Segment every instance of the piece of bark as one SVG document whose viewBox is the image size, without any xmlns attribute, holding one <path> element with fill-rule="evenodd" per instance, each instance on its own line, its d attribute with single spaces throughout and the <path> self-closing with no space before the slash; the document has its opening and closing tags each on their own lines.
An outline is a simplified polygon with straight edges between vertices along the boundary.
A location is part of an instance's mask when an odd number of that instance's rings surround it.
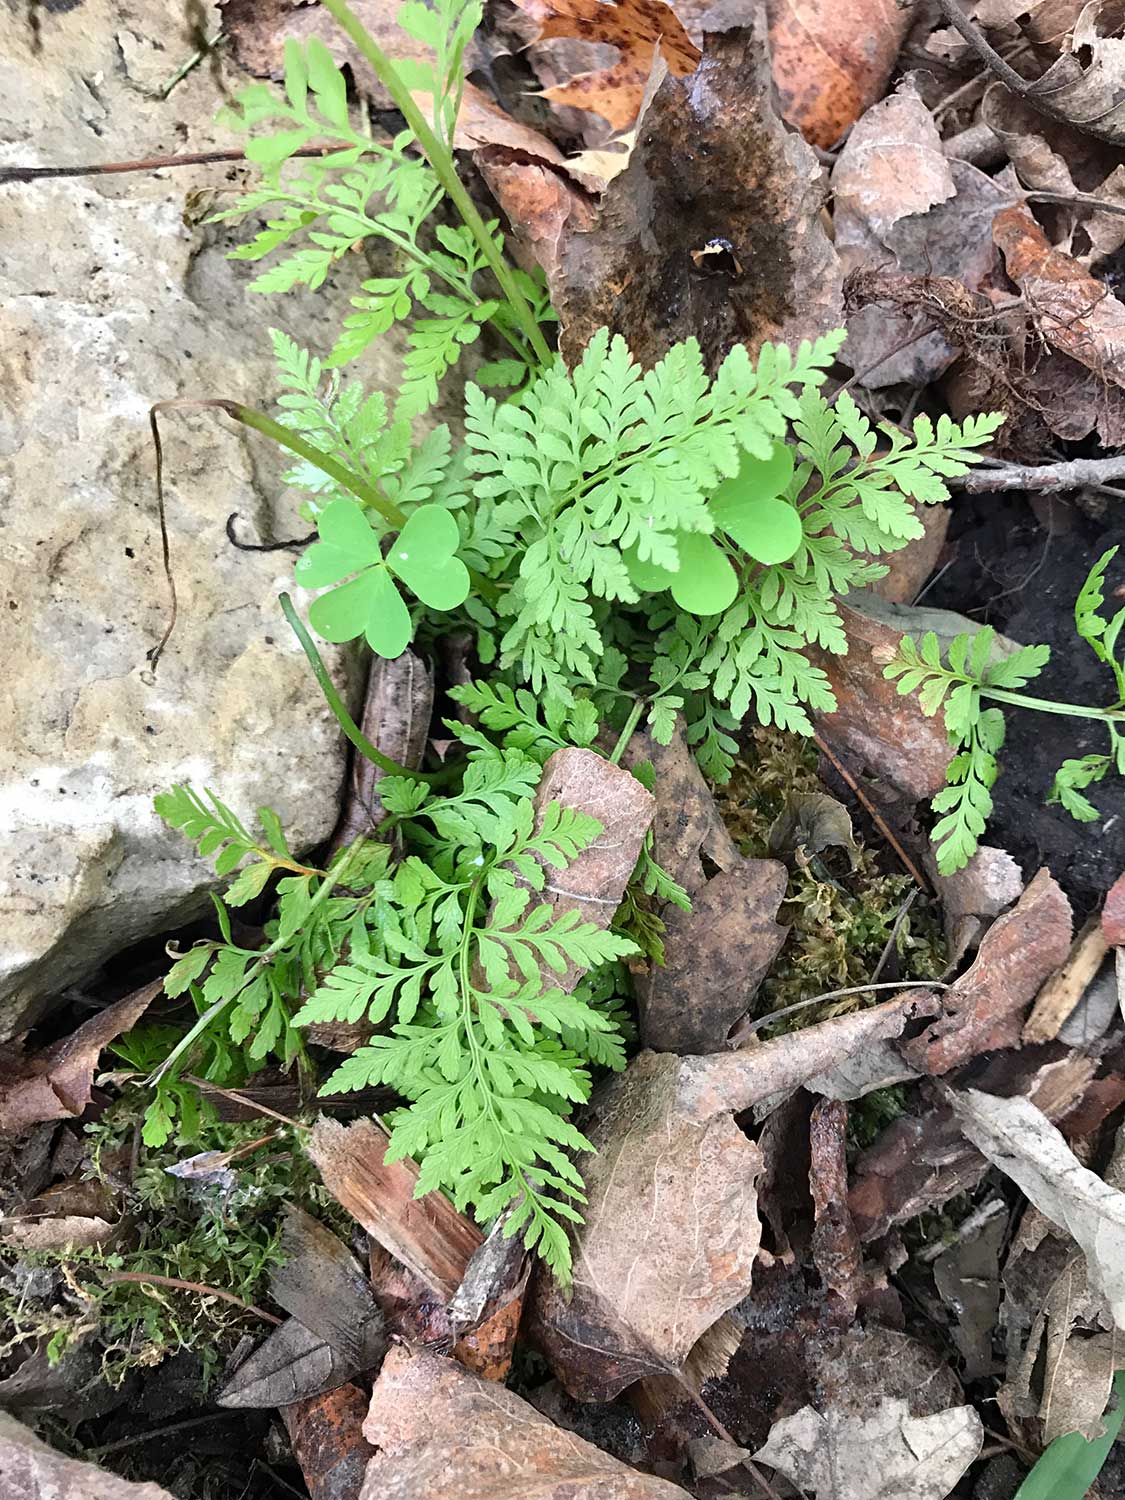
<svg viewBox="0 0 1125 1500">
<path fill-rule="evenodd" d="M 723 1048 L 735 1023 L 746 1013 L 756 992 L 784 944 L 789 929 L 774 921 L 787 892 L 787 868 L 778 861 L 741 859 L 733 869 L 719 872 L 693 894 L 690 913 L 668 904 L 663 910 L 665 962 L 651 965 L 636 981 L 640 1036 L 645 1047 L 679 1053 L 713 1053 Z"/>
<path fill-rule="evenodd" d="M 1069 902 L 1047 869 L 1038 872 L 1012 910 L 998 919 L 985 935 L 972 965 L 943 996 L 941 1014 L 917 1037 L 898 1044 L 905 1062 L 930 1076 L 937 1076 L 982 1053 L 1014 1045 L 1019 1041 L 1025 1011 L 1049 975 L 1065 961 L 1070 947 L 1072 916 Z"/>
<path fill-rule="evenodd" d="M 349 1382 L 326 1394 L 281 1408 L 280 1412 L 290 1438 L 294 1457 L 301 1469 L 311 1500 L 358 1500 L 368 1462 L 374 1455 L 374 1450 L 363 1435 L 362 1425 L 369 1406 L 369 1398 L 361 1386 Z"/>
<path fill-rule="evenodd" d="M 853 1169 L 849 1205 L 857 1231 L 864 1244 L 877 1239 L 893 1227 L 974 1187 L 989 1169 L 986 1160 L 966 1141 L 949 1105 L 941 1101 L 927 1105 L 921 1113 L 896 1119 L 858 1159 Z M 988 1091 L 1026 1094 L 1051 1119 L 1061 1120 L 1082 1100 L 1097 1066 L 1095 1061 L 1050 1043 L 1043 1047 L 999 1054 L 973 1080 Z"/>
<path fill-rule="evenodd" d="M 440 1193 L 432 1192 L 419 1199 L 413 1196 L 419 1172 L 414 1163 L 406 1159 L 387 1164 L 384 1160 L 389 1137 L 374 1121 L 362 1119 L 346 1126 L 321 1116 L 314 1127 L 305 1148 L 336 1200 L 381 1244 L 447 1302 L 454 1294 L 462 1281 L 471 1256 L 484 1239 L 479 1230 Z"/>
<path fill-rule="evenodd" d="M 1101 968 L 1109 948 L 1099 917 L 1096 913 L 1085 924 L 1075 940 L 1064 964 L 1042 985 L 1022 1032 L 1023 1043 L 1034 1043 L 1052 1040 L 1079 1003 Z"/>
<path fill-rule="evenodd" d="M 681 1059 L 676 1089 L 681 1110 L 691 1119 L 705 1121 L 724 1111 L 740 1112 L 776 1094 L 784 1094 L 829 1070 L 876 1041 L 899 1037 L 914 1019 L 936 1014 L 940 1006 L 935 992 L 918 989 L 864 1011 L 852 1012 L 732 1053 Z"/>
<path fill-rule="evenodd" d="M 698 1339 L 748 1292 L 760 1236 L 756 1190 L 762 1155 L 723 1108 L 707 1119 L 691 1118 L 681 1108 L 678 1087 L 683 1061 L 673 1055 L 642 1052 L 622 1074 L 598 1086 L 583 1127 L 596 1152 L 579 1158 L 588 1200 L 585 1222 L 573 1236 L 574 1282 L 569 1295 L 551 1277 L 537 1276 L 531 1307 L 531 1333 L 567 1390 L 581 1400 L 609 1400 L 640 1376 L 680 1372 Z"/>
<path fill-rule="evenodd" d="M 422 765 L 433 713 L 433 680 L 428 666 L 409 649 L 395 659 L 372 656 L 367 679 L 361 728 L 370 742 L 397 764 L 415 769 Z M 362 754 L 353 750 L 344 807 L 329 848 L 336 851 L 360 837 L 372 834 L 387 814 L 375 792 L 375 786 L 385 773 Z"/>
<path fill-rule="evenodd" d="M 346 1245 L 328 1228 L 296 1206 L 289 1205 L 283 1224 L 280 1246 L 283 1261 L 271 1275 L 269 1292 L 278 1305 L 331 1345 L 360 1373 L 379 1365 L 386 1349 L 383 1317 L 364 1272 Z"/>
<path fill-rule="evenodd" d="M 373 1392 L 364 1435 L 380 1450 L 369 1465 L 360 1500 L 497 1500 L 501 1495 L 539 1500 L 683 1500 L 687 1492 L 662 1479 L 635 1471 L 571 1432 L 556 1427 L 515 1393 L 476 1377 L 454 1362 L 426 1353 L 396 1349 L 389 1355 Z"/>
<path fill-rule="evenodd" d="M 546 866 L 546 886 L 536 897 L 552 907 L 555 919 L 576 910 L 584 921 L 605 929 L 611 924 L 633 870 L 656 807 L 652 794 L 628 771 L 586 748 L 566 747 L 554 752 L 545 763 L 534 803 L 537 828 L 547 805 L 553 802 L 595 817 L 603 826 L 599 836 L 560 872 Z M 570 963 L 562 975 L 549 971 L 549 984 L 569 993 L 585 970 Z"/>
<path fill-rule="evenodd" d="M 0 1410 L 0 1492 L 6 1500 L 175 1500 L 168 1490 L 152 1482 L 132 1483 L 115 1474 L 58 1453 L 9 1414 Z M 669 1486 L 673 1494 L 682 1493 Z"/>
<path fill-rule="evenodd" d="M 821 1100 L 813 1109 L 810 1121 L 810 1161 L 809 1186 L 814 1206 L 814 1226 L 812 1240 L 813 1263 L 826 1289 L 837 1297 L 842 1305 L 846 1324 L 852 1320 L 865 1285 L 860 1244 L 848 1207 L 846 1141 L 847 1105 L 839 1101 Z"/>
<path fill-rule="evenodd" d="M 900 641 L 912 626 L 894 607 L 873 599 L 865 599 L 862 611 L 849 603 L 837 602 L 850 645 L 846 655 L 840 656 L 810 648 L 810 659 L 826 673 L 838 707 L 831 715 L 816 715 L 817 729 L 832 746 L 846 751 L 852 761 L 865 766 L 913 801 L 931 797 L 943 786 L 951 751 L 941 719 L 924 715 L 915 696 L 900 696 L 894 683 L 885 678 L 884 669 L 896 655 Z"/>
<path fill-rule="evenodd" d="M 163 988 L 163 978 L 144 986 L 91 1016 L 70 1034 L 37 1053 L 14 1064 L 0 1094 L 0 1133 L 23 1133 L 39 1122 L 80 1117 L 90 1100 L 94 1076 L 102 1049 L 118 1036 L 132 1028 Z"/>
<path fill-rule="evenodd" d="M 824 175 L 810 147 L 786 128 L 774 109 L 764 18 L 746 4 L 737 6 L 736 28 L 705 33 L 702 60 L 689 78 L 666 77 L 645 112 L 628 167 L 608 185 L 592 230 L 565 238 L 549 286 L 561 320 L 560 347 L 568 363 L 575 364 L 595 330 L 603 326 L 623 336 L 640 365 L 649 367 L 687 336 L 698 338 L 706 367 L 713 372 L 734 343 L 744 342 L 754 355 L 766 339 L 795 343 L 839 325 L 843 298 L 837 260 L 820 218 L 825 199 Z"/>
</svg>

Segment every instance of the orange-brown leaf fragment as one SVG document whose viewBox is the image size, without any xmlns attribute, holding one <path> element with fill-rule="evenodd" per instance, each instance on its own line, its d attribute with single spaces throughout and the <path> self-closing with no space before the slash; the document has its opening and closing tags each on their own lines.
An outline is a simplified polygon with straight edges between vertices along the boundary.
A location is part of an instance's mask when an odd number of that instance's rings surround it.
<svg viewBox="0 0 1125 1500">
<path fill-rule="evenodd" d="M 899 4 L 894 0 L 768 0 L 772 65 L 785 120 L 800 130 L 809 143 L 826 149 L 833 146 L 866 109 L 882 96 L 912 17 L 913 3 Z"/>
<path fill-rule="evenodd" d="M 538 41 L 565 39 L 614 46 L 620 55 L 614 65 L 577 74 L 567 82 L 547 88 L 543 93 L 551 102 L 594 111 L 604 117 L 616 131 L 628 129 L 637 117 L 652 66 L 654 48 L 658 49 L 672 75 L 682 78 L 693 71 L 701 55 L 672 9 L 662 0 L 620 0 L 615 5 L 599 0 L 516 0 L 532 17 L 546 16 Z"/>
</svg>

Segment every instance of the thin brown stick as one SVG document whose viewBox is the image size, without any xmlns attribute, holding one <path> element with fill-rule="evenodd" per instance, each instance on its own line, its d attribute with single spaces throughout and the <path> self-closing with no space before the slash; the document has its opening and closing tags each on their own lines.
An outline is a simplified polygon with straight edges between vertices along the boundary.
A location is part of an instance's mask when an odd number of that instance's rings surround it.
<svg viewBox="0 0 1125 1500">
<path fill-rule="evenodd" d="M 731 1433 L 713 1411 L 702 1396 L 682 1374 L 669 1367 L 669 1371 L 680 1387 L 690 1398 L 719 1438 L 735 1447 L 739 1446 Z M 777 1491 L 770 1483 L 752 1459 L 747 1458 L 742 1463 L 768 1500 L 782 1500 Z"/>
<path fill-rule="evenodd" d="M 216 1297 L 255 1315 L 278 1327 L 284 1321 L 275 1315 L 224 1290 L 199 1283 L 150 1273 L 122 1271 L 110 1273 L 103 1278 L 108 1283 L 122 1282 L 153 1285 L 192 1292 L 203 1295 Z"/>
<path fill-rule="evenodd" d="M 981 493 L 1005 490 L 1056 491 L 1080 488 L 1089 484 L 1103 485 L 1108 481 L 1125 479 L 1125 454 L 1103 459 L 1074 459 L 1047 465 L 1001 465 L 976 469 L 948 481 L 952 486 L 971 493 Z"/>
<path fill-rule="evenodd" d="M 1025 200 L 1031 202 L 1041 202 L 1110 213 L 1125 217 L 1125 204 L 1101 199 L 1095 195 L 1077 192 L 1068 194 L 1045 191 L 1035 191 L 1025 194 Z"/>
<path fill-rule="evenodd" d="M 926 891 L 930 889 L 929 884 L 922 875 L 865 791 L 861 788 L 856 779 L 819 734 L 813 734 L 814 742 L 870 815 L 877 828 L 893 849 L 907 871 L 921 888 Z"/>
<path fill-rule="evenodd" d="M 221 1087 L 190 1074 L 184 1074 L 185 1080 L 198 1088 L 216 1093 L 265 1116 L 270 1117 L 294 1129 L 302 1128 L 299 1122 L 235 1090 Z"/>
<path fill-rule="evenodd" d="M 238 1412 L 220 1410 L 139 1432 L 95 1448 L 83 1448 L 82 1458 L 88 1462 L 96 1461 L 109 1454 L 148 1442 L 156 1438 L 215 1422 L 240 1417 Z"/>
<path fill-rule="evenodd" d="M 938 4 L 948 21 L 993 73 L 1010 89 L 1040 113 L 1080 128 L 1083 124 L 1052 104 L 1036 87 L 1036 81 L 1023 78 L 989 43 L 983 34 L 963 11 L 956 0 L 938 0 Z"/>
<path fill-rule="evenodd" d="M 114 162 L 67 166 L 22 166 L 0 167 L 0 183 L 23 183 L 37 180 L 106 175 L 137 172 L 152 172 L 170 168 L 246 161 L 245 151 L 239 148 L 161 156 Z M 292 153 L 293 157 L 320 157 L 340 148 L 327 144 L 302 148 Z"/>
<path fill-rule="evenodd" d="M 890 990 L 933 989 L 943 991 L 952 988 L 950 984 L 940 981 L 918 980 L 901 980 L 874 982 L 841 988 L 799 1001 L 757 1019 L 740 1023 L 728 1039 L 730 1047 L 737 1049 L 747 1037 L 755 1034 L 775 1021 L 798 1011 L 833 1000 L 871 992 Z"/>
</svg>

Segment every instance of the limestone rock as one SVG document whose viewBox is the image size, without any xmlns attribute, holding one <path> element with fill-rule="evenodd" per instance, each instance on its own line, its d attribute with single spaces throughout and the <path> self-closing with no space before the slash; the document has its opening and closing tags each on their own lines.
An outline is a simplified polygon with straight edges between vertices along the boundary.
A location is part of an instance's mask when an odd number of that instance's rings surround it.
<svg viewBox="0 0 1125 1500">
<path fill-rule="evenodd" d="M 223 534 L 228 515 L 239 512 L 243 537 L 268 541 L 308 532 L 278 477 L 285 466 L 269 444 L 212 413 L 172 414 L 164 422 L 169 531 L 180 610 L 176 630 L 154 676 L 145 655 L 163 634 L 169 608 L 156 509 L 148 406 L 160 398 L 221 395 L 267 406 L 277 394 L 267 328 L 276 324 L 323 352 L 352 290 L 369 271 L 360 255 L 320 294 L 266 299 L 245 290 L 255 268 L 224 256 L 245 233 L 200 222 L 238 187 L 248 168 L 212 166 L 0 186 L 0 237 L 5 245 L 0 327 L 0 1039 L 19 1031 L 45 1009 L 62 986 L 92 974 L 107 955 L 191 918 L 205 907 L 210 869 L 152 813 L 152 794 L 178 780 L 212 787 L 244 817 L 265 801 L 279 811 L 294 847 L 308 847 L 331 833 L 344 763 L 344 743 L 275 601 L 292 579 L 293 552 L 238 552 Z M 0 65 L 0 163 L 65 164 L 127 159 L 239 144 L 212 124 L 224 96 L 247 81 L 220 53 L 192 71 L 163 101 L 157 92 L 195 48 L 184 9 L 161 0 L 80 0 L 11 16 Z M 385 351 L 359 373 L 370 385 L 388 384 L 395 361 Z M 347 674 L 343 653 L 325 652 L 332 669 Z"/>
<path fill-rule="evenodd" d="M 93 1465 L 68 1458 L 52 1449 L 10 1415 L 0 1412 L 0 1489 L 5 1496 L 21 1500 L 174 1500 L 169 1492 L 155 1483 L 132 1483 Z"/>
</svg>

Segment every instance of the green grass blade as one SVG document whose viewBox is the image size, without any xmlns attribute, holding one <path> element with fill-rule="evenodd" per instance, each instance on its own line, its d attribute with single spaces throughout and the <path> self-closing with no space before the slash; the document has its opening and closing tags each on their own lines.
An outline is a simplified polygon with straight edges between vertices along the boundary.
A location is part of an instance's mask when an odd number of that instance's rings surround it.
<svg viewBox="0 0 1125 1500">
<path fill-rule="evenodd" d="M 1014 1500 L 1083 1500 L 1103 1466 L 1125 1418 L 1125 1370 L 1116 1373 L 1113 1386 L 1118 1408 L 1104 1418 L 1106 1432 L 1101 1438 L 1089 1442 L 1079 1433 L 1069 1433 L 1056 1438 L 1043 1453 L 1018 1490 Z"/>
</svg>

